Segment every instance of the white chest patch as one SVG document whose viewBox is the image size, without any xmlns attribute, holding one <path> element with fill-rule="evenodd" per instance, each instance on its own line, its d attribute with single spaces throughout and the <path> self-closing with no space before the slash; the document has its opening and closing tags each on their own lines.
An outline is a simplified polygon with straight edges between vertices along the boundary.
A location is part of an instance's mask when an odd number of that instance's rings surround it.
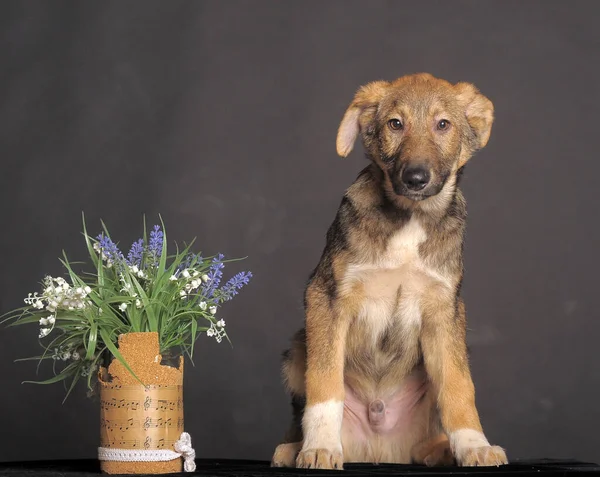
<svg viewBox="0 0 600 477">
<path fill-rule="evenodd" d="M 364 293 L 364 298 L 358 319 L 368 321 L 369 327 L 373 334 L 373 339 L 377 340 L 393 320 L 399 320 L 402 327 L 409 331 L 420 328 L 421 318 L 420 299 L 424 289 L 432 280 L 446 282 L 445 278 L 425 265 L 419 254 L 419 247 L 427 238 L 426 232 L 417 219 L 413 218 L 389 239 L 385 251 L 369 263 L 350 264 L 342 281 L 342 289 L 350 291 L 356 283 L 361 283 Z"/>
<path fill-rule="evenodd" d="M 395 269 L 419 260 L 419 247 L 427 238 L 425 231 L 417 219 L 412 219 L 407 223 L 389 239 L 386 251 L 378 259 L 374 265 L 382 269 Z"/>
</svg>

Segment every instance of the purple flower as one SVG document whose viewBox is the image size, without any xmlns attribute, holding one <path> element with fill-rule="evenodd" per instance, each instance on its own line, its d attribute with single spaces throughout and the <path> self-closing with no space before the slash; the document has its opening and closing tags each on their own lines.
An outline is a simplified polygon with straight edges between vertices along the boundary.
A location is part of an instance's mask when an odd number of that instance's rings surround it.
<svg viewBox="0 0 600 477">
<path fill-rule="evenodd" d="M 104 235 L 104 233 L 97 236 L 98 243 L 100 250 L 106 257 L 109 261 L 113 263 L 117 263 L 121 262 L 124 258 L 122 253 L 117 246 L 109 237 Z"/>
<path fill-rule="evenodd" d="M 231 300 L 238 292 L 243 286 L 248 284 L 249 281 L 252 276 L 252 272 L 240 272 L 230 279 L 219 291 L 219 302 L 225 302 Z"/>
<path fill-rule="evenodd" d="M 224 254 L 219 254 L 213 258 L 212 263 L 209 270 L 207 274 L 208 279 L 204 286 L 202 290 L 203 294 L 206 298 L 211 298 L 218 287 L 220 283 L 222 276 L 224 266 L 223 262 Z"/>
<path fill-rule="evenodd" d="M 153 229 L 150 233 L 149 244 L 148 249 L 153 265 L 157 265 L 158 260 L 162 253 L 163 243 L 163 239 L 164 235 L 163 232 L 158 225 L 155 225 Z"/>
<path fill-rule="evenodd" d="M 153 231 L 150 232 L 149 247 L 149 251 L 158 257 L 162 254 L 163 243 L 163 239 L 164 235 L 162 230 L 161 230 L 159 225 L 155 225 Z"/>
<path fill-rule="evenodd" d="M 140 267 L 142 261 L 144 250 L 144 243 L 143 239 L 139 239 L 139 240 L 133 243 L 129 252 L 127 256 L 127 264 L 130 266 L 136 266 Z"/>
</svg>

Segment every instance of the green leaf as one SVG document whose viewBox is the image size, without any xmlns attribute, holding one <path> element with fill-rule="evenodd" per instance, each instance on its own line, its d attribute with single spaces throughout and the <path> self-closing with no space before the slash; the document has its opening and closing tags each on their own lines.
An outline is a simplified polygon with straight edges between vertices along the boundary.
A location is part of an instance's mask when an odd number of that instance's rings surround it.
<svg viewBox="0 0 600 477">
<path fill-rule="evenodd" d="M 99 298 L 103 299 L 105 294 L 104 291 L 104 265 L 100 258 L 100 260 L 96 263 L 98 264 L 97 271 L 97 278 L 98 290 Z"/>
<path fill-rule="evenodd" d="M 198 330 L 198 324 L 196 319 L 192 317 L 191 326 L 191 339 L 190 354 L 190 358 L 194 357 L 193 356 L 194 346 L 195 343 Z"/>
<path fill-rule="evenodd" d="M 71 393 L 81 376 L 80 373 L 76 373 L 66 394 L 62 402 L 63 405 Z M 91 372 L 90 375 L 92 374 Z"/>
<path fill-rule="evenodd" d="M 59 260 L 67 270 L 68 273 L 72 283 L 74 286 L 78 286 L 82 285 L 85 286 L 85 283 L 73 272 L 72 267 L 71 267 L 69 262 L 65 251 L 63 249 L 62 253 L 64 258 L 64 260 L 59 258 Z"/>
<path fill-rule="evenodd" d="M 91 360 L 94 355 L 96 349 L 98 326 L 96 322 L 92 322 L 88 340 L 86 347 L 87 350 L 85 358 L 87 360 Z"/>
<path fill-rule="evenodd" d="M 49 379 L 42 381 L 23 381 L 22 384 L 39 384 L 41 385 L 50 384 L 62 381 L 69 377 L 72 373 L 73 368 L 76 366 L 76 363 L 72 363 L 64 369 L 61 373 Z"/>
<path fill-rule="evenodd" d="M 159 213 L 159 218 L 162 226 L 163 236 L 163 244 L 160 258 L 158 268 L 158 275 L 164 274 L 166 264 L 167 254 L 167 235 L 163 220 Z"/>
<path fill-rule="evenodd" d="M 7 328 L 31 323 L 38 323 L 40 319 L 41 318 L 47 316 L 49 312 L 36 312 L 36 314 L 29 317 L 20 318 L 13 322 L 7 325 Z"/>
<path fill-rule="evenodd" d="M 91 241 L 86 229 L 85 218 L 84 214 L 82 211 L 83 232 L 86 243 L 87 249 L 88 247 L 88 252 L 90 256 L 95 267 L 98 268 L 98 262 L 102 260 L 100 258 L 96 253 L 96 252 L 93 248 Z"/>
<path fill-rule="evenodd" d="M 143 288 L 138 281 L 133 275 L 132 277 L 132 281 L 138 292 L 144 306 L 144 310 L 148 318 L 148 331 L 158 332 L 158 324 L 156 315 L 149 299 Z"/>
<path fill-rule="evenodd" d="M 21 317 L 25 315 L 29 312 L 30 313 L 36 313 L 36 311 L 32 311 L 31 307 L 28 305 L 8 312 L 0 316 L 0 325 L 10 320 L 19 319 L 15 317 L 18 315 Z"/>
<path fill-rule="evenodd" d="M 19 358 L 14 360 L 14 362 L 32 361 L 37 360 L 49 359 L 53 357 L 51 356 L 46 355 L 43 355 L 39 356 L 23 358 Z"/>
<path fill-rule="evenodd" d="M 97 366 L 98 362 L 106 349 L 108 348 L 104 347 L 98 353 L 96 357 L 91 364 L 90 367 Z M 88 389 L 92 390 L 91 381 L 93 373 L 89 372 L 87 378 L 87 385 Z"/>
</svg>

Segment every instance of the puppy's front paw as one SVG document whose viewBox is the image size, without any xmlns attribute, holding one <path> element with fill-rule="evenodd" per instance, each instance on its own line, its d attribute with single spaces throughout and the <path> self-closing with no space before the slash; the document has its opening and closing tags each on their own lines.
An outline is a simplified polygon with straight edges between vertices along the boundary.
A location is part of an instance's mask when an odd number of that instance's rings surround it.
<svg viewBox="0 0 600 477">
<path fill-rule="evenodd" d="M 459 466 L 497 466 L 509 463 L 508 462 L 505 452 L 500 446 L 491 446 L 482 432 L 472 429 L 462 429 L 454 432 L 450 435 L 450 441 L 452 450 Z"/>
<path fill-rule="evenodd" d="M 302 450 L 298 455 L 296 462 L 296 467 L 301 468 L 334 469 L 343 470 L 343 455 L 341 451 L 337 450 L 331 450 L 322 448 L 320 449 L 312 449 Z"/>
<path fill-rule="evenodd" d="M 508 463 L 507 457 L 505 452 L 500 446 L 487 446 L 463 449 L 459 459 L 457 455 L 458 464 L 461 466 L 500 466 Z"/>
</svg>

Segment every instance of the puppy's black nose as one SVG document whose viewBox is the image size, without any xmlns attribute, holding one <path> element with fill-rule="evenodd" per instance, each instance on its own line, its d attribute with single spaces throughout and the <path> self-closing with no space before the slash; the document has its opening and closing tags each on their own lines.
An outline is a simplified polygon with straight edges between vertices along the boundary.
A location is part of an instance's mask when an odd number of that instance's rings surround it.
<svg viewBox="0 0 600 477">
<path fill-rule="evenodd" d="M 409 190 L 417 191 L 421 190 L 427 185 L 430 180 L 430 173 L 426 168 L 419 166 L 413 167 L 407 167 L 402 174 L 402 181 L 406 186 Z"/>
</svg>

